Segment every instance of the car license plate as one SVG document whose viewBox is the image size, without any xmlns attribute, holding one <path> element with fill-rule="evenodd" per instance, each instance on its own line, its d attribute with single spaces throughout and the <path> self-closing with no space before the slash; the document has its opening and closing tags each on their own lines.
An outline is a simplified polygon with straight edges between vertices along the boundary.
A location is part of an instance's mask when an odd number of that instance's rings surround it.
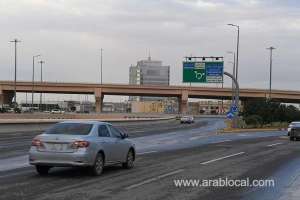
<svg viewBox="0 0 300 200">
<path fill-rule="evenodd" d="M 63 144 L 52 144 L 51 146 L 51 150 L 54 151 L 62 151 L 63 149 Z"/>
</svg>

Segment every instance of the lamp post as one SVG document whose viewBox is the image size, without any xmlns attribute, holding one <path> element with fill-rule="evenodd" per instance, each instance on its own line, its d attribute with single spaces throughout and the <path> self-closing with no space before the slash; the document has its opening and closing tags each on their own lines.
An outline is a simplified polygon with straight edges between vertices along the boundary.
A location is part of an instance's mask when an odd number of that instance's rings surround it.
<svg viewBox="0 0 300 200">
<path fill-rule="evenodd" d="M 41 79 L 40 80 L 42 84 L 43 80 L 43 64 L 46 62 L 42 60 L 40 62 L 39 60 L 41 71 L 41 78 L 40 76 Z M 42 111 L 42 92 L 40 92 L 40 105 L 39 108 L 40 106 L 40 111 Z"/>
<path fill-rule="evenodd" d="M 238 75 L 239 59 L 239 39 L 240 31 L 240 27 L 239 25 L 231 24 L 227 24 L 230 26 L 236 27 L 237 29 L 237 40 L 236 55 L 236 60 L 235 67 L 236 65 L 235 76 L 236 80 L 238 81 Z"/>
<path fill-rule="evenodd" d="M 232 75 L 236 78 L 236 62 L 235 64 L 236 57 L 235 52 L 230 51 L 226 52 L 229 54 L 233 54 L 233 62 L 231 61 L 228 62 L 232 64 L 233 64 L 233 71 Z M 233 79 L 232 81 L 232 106 L 234 103 L 234 89 L 235 85 Z"/>
<path fill-rule="evenodd" d="M 266 49 L 269 50 L 270 50 L 270 63 L 269 78 L 269 100 L 271 100 L 272 88 L 272 64 L 273 50 L 276 48 L 272 46 Z"/>
<path fill-rule="evenodd" d="M 15 56 L 14 63 L 15 64 L 14 69 L 14 108 L 18 107 L 17 106 L 17 101 L 16 92 L 16 88 L 17 72 L 17 43 L 22 41 L 19 41 L 21 40 L 15 39 L 9 42 L 14 43 Z"/>
<path fill-rule="evenodd" d="M 34 67 L 35 63 L 35 58 L 42 56 L 40 55 L 36 55 L 34 56 L 33 57 L 33 61 L 32 65 L 33 63 L 32 68 L 33 66 L 32 75 L 32 92 L 31 107 L 32 111 L 34 107 L 33 103 L 34 105 L 34 82 L 35 78 L 34 80 L 35 70 L 35 65 Z"/>
</svg>

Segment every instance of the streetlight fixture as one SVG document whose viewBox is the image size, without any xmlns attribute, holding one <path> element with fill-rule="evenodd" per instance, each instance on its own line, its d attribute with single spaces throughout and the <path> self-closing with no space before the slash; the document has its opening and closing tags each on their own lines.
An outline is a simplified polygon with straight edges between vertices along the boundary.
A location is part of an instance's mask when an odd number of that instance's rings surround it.
<svg viewBox="0 0 300 200">
<path fill-rule="evenodd" d="M 239 58 L 239 39 L 240 31 L 240 27 L 239 25 L 231 24 L 227 24 L 228 26 L 232 26 L 237 28 L 237 40 L 236 55 L 236 60 L 235 67 L 236 65 L 235 76 L 236 80 L 238 81 L 238 74 Z"/>
<path fill-rule="evenodd" d="M 41 78 L 40 76 L 41 79 L 40 80 L 42 84 L 43 80 L 43 64 L 46 62 L 42 60 L 40 62 L 39 60 L 41 71 Z M 40 105 L 39 108 L 40 106 L 40 111 L 42 111 L 42 92 L 40 92 Z"/>
<path fill-rule="evenodd" d="M 270 64 L 269 79 L 269 100 L 271 100 L 272 88 L 272 64 L 273 50 L 277 49 L 276 48 L 272 46 L 266 49 L 269 50 L 270 50 Z"/>
<path fill-rule="evenodd" d="M 15 64 L 14 69 L 14 108 L 17 108 L 17 101 L 16 92 L 16 88 L 17 72 L 17 43 L 22 41 L 19 41 L 21 40 L 15 39 L 9 42 L 14 43 L 15 54 L 15 58 L 14 63 Z"/>
<path fill-rule="evenodd" d="M 32 67 L 33 65 L 32 76 L 32 93 L 31 106 L 32 111 L 34 107 L 34 82 L 35 78 L 34 80 L 35 70 L 35 65 L 34 67 L 35 63 L 35 58 L 42 56 L 40 54 L 38 55 L 33 56 L 33 61 L 32 65 L 33 63 Z"/>
</svg>

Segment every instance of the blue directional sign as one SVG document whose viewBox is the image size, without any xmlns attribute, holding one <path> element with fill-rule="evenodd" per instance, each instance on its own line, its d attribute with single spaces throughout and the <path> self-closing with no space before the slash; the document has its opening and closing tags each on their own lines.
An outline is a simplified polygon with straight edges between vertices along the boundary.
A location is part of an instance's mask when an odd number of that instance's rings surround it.
<svg viewBox="0 0 300 200">
<path fill-rule="evenodd" d="M 233 114 L 235 113 L 229 112 L 226 114 L 226 117 L 229 119 L 233 119 L 235 115 Z"/>
<path fill-rule="evenodd" d="M 216 62 L 212 63 L 206 63 L 207 67 L 206 68 L 206 75 L 209 76 L 222 76 L 223 74 L 223 63 L 219 62 Z"/>
<path fill-rule="evenodd" d="M 230 111 L 234 113 L 238 112 L 238 107 L 236 105 L 232 105 L 230 109 Z"/>
</svg>

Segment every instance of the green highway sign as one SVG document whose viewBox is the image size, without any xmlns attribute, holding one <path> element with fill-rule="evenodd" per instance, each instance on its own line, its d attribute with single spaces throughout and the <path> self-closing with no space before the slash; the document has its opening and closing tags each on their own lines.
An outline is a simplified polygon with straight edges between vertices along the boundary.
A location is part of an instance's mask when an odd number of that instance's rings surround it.
<svg viewBox="0 0 300 200">
<path fill-rule="evenodd" d="M 187 61 L 183 62 L 183 82 L 187 82 L 192 83 L 190 82 L 205 83 L 222 83 L 223 79 L 223 70 L 224 62 L 222 61 L 210 61 L 196 62 Z"/>
</svg>

